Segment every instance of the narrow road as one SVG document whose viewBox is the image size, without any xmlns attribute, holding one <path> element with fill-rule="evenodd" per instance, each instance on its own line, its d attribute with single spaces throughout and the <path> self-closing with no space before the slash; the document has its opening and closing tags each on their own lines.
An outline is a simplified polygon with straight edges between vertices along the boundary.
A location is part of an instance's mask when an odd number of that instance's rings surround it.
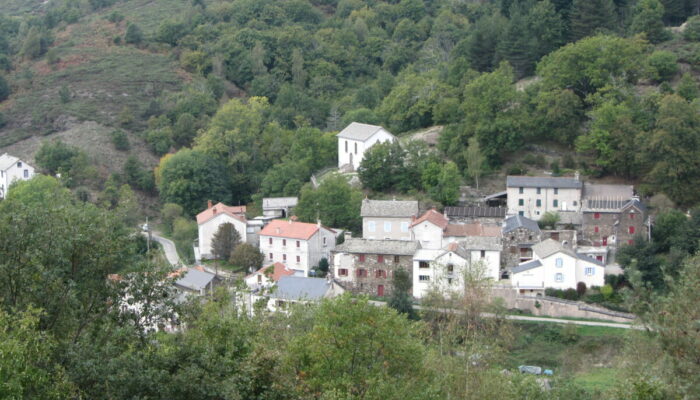
<svg viewBox="0 0 700 400">
<path fill-rule="evenodd" d="M 168 239 L 158 235 L 156 232 L 151 232 L 151 239 L 161 244 L 167 260 L 173 267 L 178 267 L 184 265 L 181 261 L 177 252 L 174 242 Z M 146 233 L 143 234 L 146 235 Z"/>
</svg>

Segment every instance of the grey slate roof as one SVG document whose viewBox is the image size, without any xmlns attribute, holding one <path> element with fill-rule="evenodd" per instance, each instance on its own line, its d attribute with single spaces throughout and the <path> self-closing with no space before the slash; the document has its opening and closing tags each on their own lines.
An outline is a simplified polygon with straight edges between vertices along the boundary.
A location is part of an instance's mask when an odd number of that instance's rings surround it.
<svg viewBox="0 0 700 400">
<path fill-rule="evenodd" d="M 605 267 L 605 264 L 604 264 L 596 259 L 583 254 L 577 253 L 576 254 L 577 258 L 578 258 L 581 260 L 587 261 L 600 266 Z"/>
<path fill-rule="evenodd" d="M 270 209 L 274 209 L 291 207 L 295 207 L 298 202 L 298 197 L 276 197 L 274 198 L 263 198 L 262 204 L 263 210 Z"/>
<path fill-rule="evenodd" d="M 417 216 L 419 212 L 418 201 L 372 200 L 366 199 L 362 201 L 361 212 L 361 217 L 404 217 L 409 218 Z"/>
<path fill-rule="evenodd" d="M 506 208 L 500 207 L 469 206 L 457 207 L 448 206 L 444 208 L 444 213 L 448 218 L 457 217 L 481 217 L 504 218 L 506 213 Z"/>
<path fill-rule="evenodd" d="M 578 179 L 562 177 L 539 177 L 517 176 L 507 176 L 507 187 L 527 187 L 534 188 L 532 187 L 549 188 L 572 189 L 582 189 L 582 182 Z"/>
<path fill-rule="evenodd" d="M 366 254 L 399 255 L 412 255 L 420 248 L 420 244 L 416 241 L 400 240 L 378 240 L 355 238 L 350 238 L 343 243 L 335 247 L 334 252 L 339 253 Z"/>
<path fill-rule="evenodd" d="M 569 255 L 573 257 L 577 257 L 577 255 L 572 251 L 563 247 L 562 243 L 552 239 L 548 239 L 536 244 L 532 248 L 534 253 L 541 259 L 548 257 L 553 254 L 558 252 L 562 252 Z"/>
<path fill-rule="evenodd" d="M 520 264 L 512 269 L 512 273 L 518 273 L 522 272 L 542 266 L 542 263 L 538 260 L 532 260 L 527 262 Z"/>
<path fill-rule="evenodd" d="M 5 153 L 5 154 L 0 155 L 0 170 L 4 171 L 8 169 L 17 162 L 20 161 L 18 158 Z"/>
<path fill-rule="evenodd" d="M 598 184 L 585 183 L 583 187 L 583 197 L 587 199 L 599 199 L 603 198 L 614 199 L 630 199 L 634 194 L 633 185 Z"/>
<path fill-rule="evenodd" d="M 459 240 L 458 244 L 467 250 L 479 250 L 498 251 L 502 251 L 502 243 L 500 238 L 496 237 L 474 236 L 470 236 L 463 240 Z"/>
<path fill-rule="evenodd" d="M 536 233 L 540 233 L 540 228 L 536 221 L 530 219 L 523 216 L 518 215 L 514 215 L 505 219 L 503 223 L 503 233 L 505 234 L 522 227 Z"/>
<path fill-rule="evenodd" d="M 325 297 L 326 293 L 331 289 L 331 285 L 326 279 L 320 278 L 311 278 L 295 276 L 283 276 L 277 283 L 276 288 L 271 297 L 279 299 L 288 300 L 301 301 L 305 300 L 310 301 L 319 300 Z"/>
<path fill-rule="evenodd" d="M 188 268 L 186 273 L 174 283 L 177 285 L 183 287 L 187 289 L 199 291 L 205 288 L 215 279 L 215 275 L 207 272 L 202 271 L 192 268 Z"/>
<path fill-rule="evenodd" d="M 339 133 L 336 136 L 339 138 L 343 138 L 353 140 L 364 141 L 368 139 L 376 133 L 384 128 L 380 126 L 366 124 L 355 122 L 353 122 L 345 128 Z"/>
</svg>

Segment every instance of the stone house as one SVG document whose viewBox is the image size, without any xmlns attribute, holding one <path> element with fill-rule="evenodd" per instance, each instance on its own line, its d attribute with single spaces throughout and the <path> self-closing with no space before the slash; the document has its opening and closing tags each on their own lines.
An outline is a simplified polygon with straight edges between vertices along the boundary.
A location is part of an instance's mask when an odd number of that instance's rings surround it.
<svg viewBox="0 0 700 400">
<path fill-rule="evenodd" d="M 636 236 L 640 235 L 646 239 L 648 232 L 646 208 L 635 196 L 630 199 L 620 200 L 586 199 L 582 208 L 583 222 L 582 234 L 580 240 L 587 245 L 616 248 L 622 245 L 633 244 Z"/>
<path fill-rule="evenodd" d="M 29 180 L 35 175 L 35 168 L 18 158 L 5 153 L 5 154 L 0 155 L 0 199 L 5 198 L 12 183 L 19 180 Z"/>
<path fill-rule="evenodd" d="M 411 240 L 410 225 L 418 215 L 419 211 L 418 201 L 376 200 L 370 200 L 366 198 L 362 201 L 361 210 L 361 216 L 363 220 L 363 224 L 362 237 L 366 239 Z"/>
<path fill-rule="evenodd" d="M 523 262 L 533 259 L 532 246 L 539 242 L 543 239 L 541 231 L 538 224 L 534 220 L 518 215 L 514 215 L 505 219 L 502 227 L 503 245 L 503 253 L 502 260 L 504 269 L 508 272 L 512 268 Z"/>
<path fill-rule="evenodd" d="M 268 310 L 273 312 L 278 311 L 284 311 L 291 304 L 304 304 L 318 302 L 324 299 L 337 297 L 346 291 L 342 287 L 330 278 L 313 278 L 288 275 L 289 276 L 282 276 L 277 283 L 276 289 L 270 293 L 267 305 Z"/>
<path fill-rule="evenodd" d="M 354 293 L 378 296 L 391 296 L 394 272 L 399 269 L 404 269 L 411 277 L 412 271 L 413 256 L 420 247 L 419 242 L 400 240 L 372 240 L 356 238 L 348 238 L 344 243 L 337 246 L 333 252 L 331 269 L 334 277 L 344 288 Z"/>
<path fill-rule="evenodd" d="M 384 142 L 393 142 L 397 140 L 395 136 L 381 126 L 353 122 L 336 135 L 338 139 L 338 168 L 353 171 L 358 169 L 366 151 L 370 149 L 374 144 Z"/>
<path fill-rule="evenodd" d="M 537 221 L 547 212 L 574 211 L 580 210 L 583 185 L 577 173 L 576 178 L 549 177 L 507 176 L 507 193 L 508 215 L 520 215 Z"/>
</svg>

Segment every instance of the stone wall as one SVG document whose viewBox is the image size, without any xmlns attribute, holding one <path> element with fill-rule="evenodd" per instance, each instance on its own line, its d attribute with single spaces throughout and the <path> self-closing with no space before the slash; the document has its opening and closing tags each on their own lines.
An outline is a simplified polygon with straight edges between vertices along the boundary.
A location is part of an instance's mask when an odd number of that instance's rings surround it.
<svg viewBox="0 0 700 400">
<path fill-rule="evenodd" d="M 525 245 L 530 246 L 540 242 L 543 238 L 542 235 L 522 227 L 503 234 L 503 250 L 501 258 L 502 269 L 508 270 L 520 263 L 520 248 Z"/>
<path fill-rule="evenodd" d="M 343 262 L 343 265 L 333 265 L 333 271 L 334 277 L 338 283 L 342 285 L 346 290 L 356 294 L 365 294 L 378 297 L 381 285 L 383 289 L 384 296 L 391 296 L 393 289 L 393 282 L 394 272 L 399 269 L 403 269 L 408 272 L 410 281 L 412 282 L 412 273 L 413 255 L 402 255 L 398 256 L 390 255 L 383 255 L 383 262 L 378 262 L 378 255 L 372 254 L 366 254 L 364 258 L 364 262 L 359 262 L 359 254 L 352 254 L 353 262 L 349 265 Z M 339 275 L 339 268 L 346 268 L 348 272 L 347 276 L 343 276 Z M 366 276 L 358 276 L 358 272 L 361 268 L 366 272 Z M 399 257 L 396 263 L 395 257 Z"/>
</svg>

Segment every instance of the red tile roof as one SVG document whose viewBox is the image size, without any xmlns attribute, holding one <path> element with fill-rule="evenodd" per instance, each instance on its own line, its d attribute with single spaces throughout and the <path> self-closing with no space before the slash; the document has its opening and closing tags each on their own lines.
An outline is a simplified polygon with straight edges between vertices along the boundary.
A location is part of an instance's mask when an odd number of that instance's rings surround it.
<svg viewBox="0 0 700 400">
<path fill-rule="evenodd" d="M 205 210 L 198 214 L 196 218 L 198 225 L 206 222 L 215 216 L 222 213 L 226 214 L 243 222 L 246 222 L 245 214 L 246 210 L 246 206 L 228 206 L 221 202 L 213 206 L 210 206 Z"/>
<path fill-rule="evenodd" d="M 283 264 L 277 261 L 276 263 L 266 266 L 251 274 L 246 277 L 246 278 L 257 274 L 261 274 L 266 275 L 266 271 L 270 268 L 274 268 L 273 272 L 271 277 L 272 281 L 277 282 L 281 277 L 286 276 L 293 275 L 294 271 L 288 268 Z"/>
<path fill-rule="evenodd" d="M 448 224 L 445 229 L 444 236 L 448 237 L 452 236 L 457 237 L 479 236 L 486 237 L 498 237 L 501 233 L 500 227 L 495 225 L 485 225 L 478 223 L 473 223 L 471 224 Z"/>
<path fill-rule="evenodd" d="M 310 238 L 319 230 L 319 225 L 310 223 L 306 223 L 290 220 L 273 220 L 259 232 L 259 236 L 269 236 L 287 238 L 308 240 Z"/>
<path fill-rule="evenodd" d="M 415 226 L 425 221 L 431 222 L 433 224 L 441 228 L 441 229 L 445 229 L 448 224 L 448 219 L 442 214 L 433 209 L 426 212 L 420 217 L 413 221 L 411 226 Z"/>
</svg>

